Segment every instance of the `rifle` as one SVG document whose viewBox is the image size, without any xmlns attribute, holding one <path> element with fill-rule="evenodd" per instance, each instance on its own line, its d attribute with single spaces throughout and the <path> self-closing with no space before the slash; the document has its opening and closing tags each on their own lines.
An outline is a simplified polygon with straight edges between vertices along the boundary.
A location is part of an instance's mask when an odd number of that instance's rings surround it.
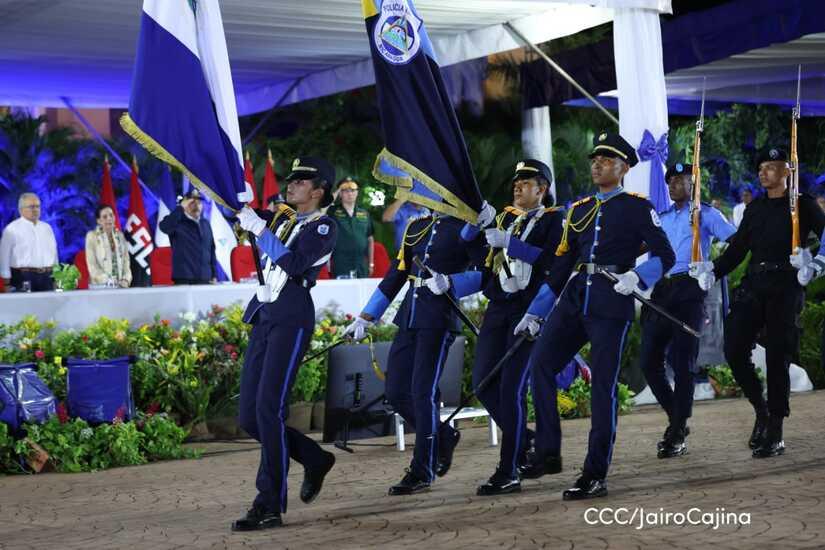
<svg viewBox="0 0 825 550">
<path fill-rule="evenodd" d="M 704 118 L 706 79 L 703 79 L 703 88 L 700 113 L 700 117 L 696 123 L 696 127 L 694 143 L 692 168 L 693 190 L 693 195 L 691 203 L 691 225 L 692 233 L 691 262 L 699 262 L 703 261 L 701 246 L 701 170 L 700 166 L 701 152 L 701 141 L 704 128 Z"/>
<path fill-rule="evenodd" d="M 800 246 L 799 209 L 799 164 L 797 144 L 797 122 L 801 115 L 800 95 L 801 89 L 801 65 L 798 65 L 798 74 L 796 104 L 792 112 L 790 155 L 790 171 L 791 169 L 789 196 L 790 200 L 790 209 L 792 229 L 792 234 L 791 253 L 793 254 Z"/>
</svg>

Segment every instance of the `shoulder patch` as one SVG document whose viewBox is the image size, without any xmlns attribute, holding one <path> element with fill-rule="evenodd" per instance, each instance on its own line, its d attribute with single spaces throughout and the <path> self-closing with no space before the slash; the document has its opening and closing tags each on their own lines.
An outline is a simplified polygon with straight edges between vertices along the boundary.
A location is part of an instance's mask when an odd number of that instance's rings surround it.
<svg viewBox="0 0 825 550">
<path fill-rule="evenodd" d="M 655 210 L 651 208 L 650 210 L 650 214 L 653 225 L 657 227 L 661 227 L 662 224 L 660 219 L 658 215 Z"/>
<path fill-rule="evenodd" d="M 317 232 L 321 235 L 327 235 L 329 231 L 329 225 L 325 223 L 318 225 L 317 230 Z"/>
</svg>

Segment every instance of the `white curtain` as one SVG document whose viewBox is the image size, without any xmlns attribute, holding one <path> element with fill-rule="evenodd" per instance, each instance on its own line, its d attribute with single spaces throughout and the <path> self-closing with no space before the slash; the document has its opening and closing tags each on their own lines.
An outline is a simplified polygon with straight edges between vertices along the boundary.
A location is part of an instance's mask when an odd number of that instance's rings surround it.
<svg viewBox="0 0 825 550">
<path fill-rule="evenodd" d="M 659 14 L 653 10 L 620 8 L 615 10 L 614 23 L 614 41 L 618 96 L 620 128 L 621 135 L 638 149 L 645 130 L 649 131 L 657 142 L 668 129 L 668 116 L 662 56 L 662 44 Z M 636 192 L 650 196 L 649 184 L 650 180 L 651 161 L 641 162 L 631 170 L 625 180 L 625 189 Z M 660 165 L 653 168 L 663 170 Z"/>
<path fill-rule="evenodd" d="M 542 161 L 549 166 L 554 176 L 554 180 L 551 186 L 552 194 L 556 197 L 555 186 L 555 174 L 553 164 L 551 127 L 549 109 L 548 105 L 522 111 L 522 146 L 524 158 L 531 158 Z"/>
</svg>

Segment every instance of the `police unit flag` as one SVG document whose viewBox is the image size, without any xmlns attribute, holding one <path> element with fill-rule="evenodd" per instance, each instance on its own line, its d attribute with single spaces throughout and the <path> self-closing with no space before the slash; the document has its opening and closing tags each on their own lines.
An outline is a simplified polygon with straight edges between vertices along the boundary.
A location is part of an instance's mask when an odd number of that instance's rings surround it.
<svg viewBox="0 0 825 550">
<path fill-rule="evenodd" d="M 124 130 L 152 154 L 186 174 L 201 191 L 224 206 L 237 211 L 252 198 L 251 189 L 244 181 L 243 163 L 237 113 L 226 45 L 218 0 L 144 0 L 140 32 L 138 40 L 129 109 L 120 120 Z"/>
<path fill-rule="evenodd" d="M 396 196 L 475 224 L 482 201 L 458 121 L 443 82 L 430 40 L 411 0 L 361 0 L 374 67 L 377 95 L 386 145 L 376 159 L 373 174 L 379 181 L 398 186 Z"/>
</svg>

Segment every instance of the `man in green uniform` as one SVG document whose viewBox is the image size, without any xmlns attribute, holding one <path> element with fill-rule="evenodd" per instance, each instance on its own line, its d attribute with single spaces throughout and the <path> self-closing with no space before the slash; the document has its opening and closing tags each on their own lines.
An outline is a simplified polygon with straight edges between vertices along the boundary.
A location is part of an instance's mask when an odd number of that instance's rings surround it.
<svg viewBox="0 0 825 550">
<path fill-rule="evenodd" d="M 372 222 L 369 212 L 357 205 L 358 183 L 348 176 L 338 183 L 338 196 L 335 204 L 331 206 L 327 213 L 337 224 L 339 238 L 332 256 L 332 267 L 331 271 L 334 277 L 340 277 L 349 278 L 354 271 L 356 278 L 363 278 L 368 277 L 372 274 L 374 266 L 374 231 Z"/>
</svg>

